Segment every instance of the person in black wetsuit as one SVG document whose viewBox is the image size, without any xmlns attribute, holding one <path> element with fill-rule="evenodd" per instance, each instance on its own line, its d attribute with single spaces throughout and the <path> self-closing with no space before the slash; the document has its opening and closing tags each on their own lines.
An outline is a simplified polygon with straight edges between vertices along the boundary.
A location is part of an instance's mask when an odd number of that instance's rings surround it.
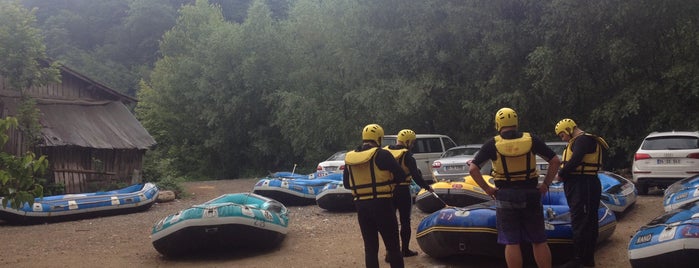
<svg viewBox="0 0 699 268">
<path fill-rule="evenodd" d="M 563 159 L 561 167 L 556 178 L 558 180 L 564 182 L 564 191 L 570 209 L 573 234 L 573 259 L 563 267 L 595 267 L 594 254 L 599 229 L 598 216 L 601 194 L 601 185 L 597 173 L 602 166 L 602 152 L 608 148 L 608 144 L 600 137 L 587 133 L 578 127 L 576 123 L 571 119 L 566 118 L 559 121 L 555 127 L 555 133 L 564 141 L 569 142 L 563 153 Z"/>
<path fill-rule="evenodd" d="M 343 183 L 345 188 L 352 191 L 359 225 L 364 243 L 365 259 L 365 266 L 369 268 L 379 268 L 378 252 L 379 248 L 379 232 L 383 239 L 390 262 L 392 268 L 400 268 L 404 267 L 403 257 L 401 253 L 398 226 L 393 201 L 394 187 L 405 180 L 406 174 L 389 151 L 380 148 L 384 133 L 383 128 L 376 124 L 369 124 L 363 130 L 362 135 L 363 143 L 357 149 L 347 152 L 345 159 L 345 169 L 343 173 Z"/>
<path fill-rule="evenodd" d="M 415 159 L 410 151 L 415 144 L 416 136 L 415 131 L 408 129 L 402 129 L 397 135 L 397 144 L 387 146 L 384 148 L 390 152 L 408 175 L 405 181 L 397 185 L 394 191 L 394 204 L 399 213 L 400 231 L 400 236 L 402 244 L 402 253 L 404 257 L 416 256 L 418 253 L 409 249 L 409 244 L 411 236 L 411 226 L 410 221 L 413 201 L 410 189 L 411 182 L 414 181 L 421 187 L 433 193 L 433 189 L 423 180 L 421 171 L 417 168 L 417 164 Z M 387 254 L 385 262 L 389 262 L 389 258 Z"/>
</svg>

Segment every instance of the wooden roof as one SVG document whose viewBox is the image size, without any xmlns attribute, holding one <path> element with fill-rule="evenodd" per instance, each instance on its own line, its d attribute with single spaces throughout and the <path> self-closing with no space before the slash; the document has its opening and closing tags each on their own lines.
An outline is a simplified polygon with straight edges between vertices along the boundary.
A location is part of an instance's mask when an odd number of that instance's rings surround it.
<svg viewBox="0 0 699 268">
<path fill-rule="evenodd" d="M 43 127 L 41 132 L 45 143 L 39 146 L 76 146 L 103 149 L 147 149 L 157 143 L 122 102 L 115 101 L 107 102 L 83 103 L 49 102 L 42 101 L 37 103 L 37 107 L 42 111 L 41 123 Z"/>
<path fill-rule="evenodd" d="M 40 123 L 42 127 L 41 134 L 44 140 L 38 146 L 42 147 L 63 146 L 74 146 L 103 149 L 147 149 L 156 144 L 152 137 L 122 102 L 118 101 L 70 101 L 46 99 L 37 99 L 37 108 L 41 111 Z M 16 111 L 19 98 L 0 98 L 8 111 Z"/>
<path fill-rule="evenodd" d="M 44 140 L 39 146 L 75 146 L 104 149 L 147 149 L 157 143 L 129 110 L 126 105 L 137 101 L 136 99 L 108 87 L 73 70 L 63 65 L 59 66 L 64 80 L 67 74 L 85 83 L 79 87 L 85 87 L 90 91 L 99 93 L 87 97 L 71 95 L 60 96 L 35 94 L 31 94 L 36 101 L 37 107 L 41 112 L 40 123 L 43 127 L 41 131 Z M 16 115 L 20 99 L 20 92 L 0 88 L 0 115 L 11 116 Z M 43 62 L 48 65 L 49 60 Z"/>
</svg>

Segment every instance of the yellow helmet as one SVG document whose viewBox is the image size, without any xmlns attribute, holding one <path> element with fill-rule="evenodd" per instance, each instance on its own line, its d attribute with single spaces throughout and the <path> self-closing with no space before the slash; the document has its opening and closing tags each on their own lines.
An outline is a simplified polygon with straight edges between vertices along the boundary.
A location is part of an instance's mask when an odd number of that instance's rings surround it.
<svg viewBox="0 0 699 268">
<path fill-rule="evenodd" d="M 362 139 L 365 140 L 369 140 L 374 141 L 380 146 L 384 135 L 384 131 L 382 127 L 380 125 L 376 124 L 370 124 L 366 126 L 365 126 L 362 133 Z"/>
<path fill-rule="evenodd" d="M 495 127 L 497 131 L 499 131 L 504 127 L 515 126 L 515 128 L 518 124 L 518 121 L 517 114 L 513 109 L 505 107 L 506 108 L 502 108 L 496 112 L 495 117 Z"/>
<path fill-rule="evenodd" d="M 573 130 L 577 126 L 575 122 L 571 119 L 567 118 L 561 120 L 556 124 L 555 129 L 555 134 L 558 135 L 562 132 L 566 133 L 570 136 L 572 136 Z"/>
<path fill-rule="evenodd" d="M 408 129 L 404 129 L 400 131 L 399 131 L 397 135 L 397 141 L 402 142 L 407 146 L 411 145 L 416 139 L 416 133 L 412 130 Z"/>
</svg>

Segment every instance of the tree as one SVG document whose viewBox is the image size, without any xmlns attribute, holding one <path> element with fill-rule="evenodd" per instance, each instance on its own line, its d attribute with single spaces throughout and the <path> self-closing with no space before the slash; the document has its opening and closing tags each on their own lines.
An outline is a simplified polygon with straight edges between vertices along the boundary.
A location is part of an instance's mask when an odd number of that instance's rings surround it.
<svg viewBox="0 0 699 268">
<path fill-rule="evenodd" d="M 51 63 L 51 66 L 41 66 L 46 58 L 45 52 L 46 48 L 44 44 L 40 30 L 35 26 L 36 20 L 34 16 L 34 10 L 31 11 L 24 8 L 16 1 L 0 1 L 0 76 L 5 77 L 10 87 L 15 90 L 21 91 L 35 85 L 42 85 L 54 81 L 58 81 L 59 70 L 57 62 Z"/>
<path fill-rule="evenodd" d="M 22 92 L 29 87 L 42 85 L 49 82 L 58 81 L 59 70 L 54 62 L 49 66 L 42 65 L 46 61 L 45 48 L 39 30 L 34 26 L 35 22 L 34 11 L 30 11 L 22 7 L 18 2 L 0 1 L 0 75 L 6 79 L 10 88 Z M 49 164 L 44 155 L 37 158 L 31 151 L 22 156 L 17 156 L 4 152 L 0 152 L 0 196 L 3 196 L 2 203 L 3 207 L 10 203 L 13 208 L 18 208 L 26 202 L 32 204 L 35 197 L 43 196 L 43 188 L 36 180 L 43 175 Z M 11 117 L 0 119 L 0 148 L 3 148 L 8 139 L 7 131 L 12 128 L 19 128 L 30 141 L 34 140 L 39 131 L 38 115 L 32 99 L 22 93 L 23 99 L 18 116 L 21 122 Z"/>
<path fill-rule="evenodd" d="M 28 151 L 22 158 L 5 152 L 0 152 L 0 199 L 2 199 L 2 206 L 5 207 L 10 203 L 11 207 L 17 209 L 26 203 L 33 204 L 34 198 L 43 196 L 43 187 L 36 182 L 36 178 L 42 176 L 48 167 L 48 161 L 45 156 L 35 157 L 34 153 Z M 10 128 L 17 127 L 17 119 L 10 117 L 4 119 L 0 119 L 0 149 L 4 146 L 8 139 L 6 133 Z"/>
</svg>

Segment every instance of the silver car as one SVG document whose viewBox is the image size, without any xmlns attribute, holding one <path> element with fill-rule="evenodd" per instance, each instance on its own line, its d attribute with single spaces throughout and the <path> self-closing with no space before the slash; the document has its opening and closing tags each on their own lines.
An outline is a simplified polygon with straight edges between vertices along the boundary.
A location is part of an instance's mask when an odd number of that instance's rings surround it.
<svg viewBox="0 0 699 268">
<path fill-rule="evenodd" d="M 464 145 L 453 147 L 444 152 L 439 159 L 432 162 L 432 174 L 434 181 L 453 180 L 462 180 L 464 177 L 469 175 L 469 168 L 466 161 L 472 160 L 483 144 L 470 144 L 468 145 Z"/>
<path fill-rule="evenodd" d="M 545 142 L 547 146 L 553 150 L 559 158 L 563 162 L 562 155 L 568 143 L 567 142 L 559 141 L 553 141 L 549 142 Z M 545 176 L 549 165 L 547 161 L 537 155 L 536 158 L 537 169 L 539 170 L 540 179 L 543 179 Z"/>
<path fill-rule="evenodd" d="M 694 175 L 699 174 L 699 132 L 679 131 L 674 131 L 670 132 L 654 132 L 649 134 L 643 141 L 640 147 L 635 153 L 632 168 L 633 183 L 635 183 L 640 194 L 644 195 L 648 193 L 649 186 L 653 186 L 666 187 L 679 180 Z"/>
<path fill-rule="evenodd" d="M 411 150 L 416 161 L 417 166 L 423 175 L 423 179 L 429 184 L 433 184 L 431 173 L 431 164 L 434 160 L 439 159 L 441 155 L 449 149 L 458 145 L 448 136 L 437 134 L 416 134 L 415 146 Z M 385 135 L 384 137 L 382 146 L 392 145 L 396 144 L 397 139 L 396 135 Z"/>
</svg>

